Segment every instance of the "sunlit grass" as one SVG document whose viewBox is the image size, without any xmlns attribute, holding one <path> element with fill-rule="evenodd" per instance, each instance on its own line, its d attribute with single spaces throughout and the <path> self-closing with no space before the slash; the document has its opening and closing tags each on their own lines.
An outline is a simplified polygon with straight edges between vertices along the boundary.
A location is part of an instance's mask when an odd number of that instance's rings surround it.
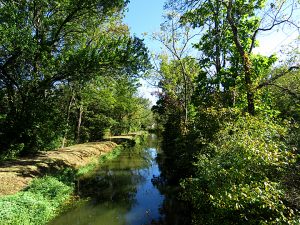
<svg viewBox="0 0 300 225">
<path fill-rule="evenodd" d="M 29 187 L 25 190 L 13 195 L 2 197 L 0 199 L 0 224 L 15 225 L 40 225 L 46 223 L 57 215 L 60 211 L 61 206 L 70 198 L 73 192 L 73 187 L 67 185 L 60 181 L 56 178 L 49 176 L 45 176 L 45 177 L 33 180 Z"/>
</svg>

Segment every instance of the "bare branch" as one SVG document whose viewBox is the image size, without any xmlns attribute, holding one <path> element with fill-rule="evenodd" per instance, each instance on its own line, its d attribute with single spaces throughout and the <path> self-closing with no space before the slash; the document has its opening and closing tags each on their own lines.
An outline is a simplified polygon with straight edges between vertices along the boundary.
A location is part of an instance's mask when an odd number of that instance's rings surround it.
<svg viewBox="0 0 300 225">
<path fill-rule="evenodd" d="M 270 16 L 272 19 L 272 23 L 269 27 L 261 28 L 261 27 L 255 30 L 251 38 L 251 45 L 248 52 L 250 54 L 252 51 L 254 47 L 256 38 L 258 33 L 261 31 L 269 31 L 273 29 L 273 28 L 283 24 L 288 23 L 292 25 L 298 29 L 300 29 L 300 28 L 297 24 L 292 21 L 291 20 L 292 17 L 294 12 L 294 0 L 293 1 L 290 6 L 289 6 L 284 9 L 283 8 L 285 1 L 283 1 L 279 7 L 279 8 L 274 16 L 275 17 Z M 285 11 L 285 10 L 290 7 L 291 7 L 291 9 L 289 15 L 286 19 L 278 19 L 279 16 L 281 12 Z M 262 20 L 261 21 L 262 23 Z"/>
</svg>

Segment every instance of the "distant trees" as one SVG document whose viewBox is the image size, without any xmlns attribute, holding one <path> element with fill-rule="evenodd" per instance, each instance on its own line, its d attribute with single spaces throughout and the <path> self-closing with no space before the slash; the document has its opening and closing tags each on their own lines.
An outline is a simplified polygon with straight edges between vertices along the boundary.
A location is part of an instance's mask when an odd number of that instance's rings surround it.
<svg viewBox="0 0 300 225">
<path fill-rule="evenodd" d="M 125 84 L 130 86 L 137 82 L 132 79 L 149 66 L 147 50 L 141 40 L 135 37 L 130 37 L 128 29 L 121 21 L 122 13 L 127 1 L 120 0 L 108 1 L 101 0 L 93 1 L 80 1 L 74 0 L 52 1 L 44 0 L 18 1 L 11 0 L 0 3 L 0 28 L 1 32 L 0 49 L 0 116 L 1 151 L 17 149 L 16 152 L 34 152 L 38 150 L 53 148 L 66 142 L 66 137 L 78 141 L 82 140 L 82 124 L 87 112 L 95 102 L 96 92 L 106 88 L 110 83 L 103 84 L 98 82 L 105 77 L 111 77 L 112 83 L 119 79 L 129 81 Z M 129 97 L 135 97 L 131 91 Z"/>
</svg>

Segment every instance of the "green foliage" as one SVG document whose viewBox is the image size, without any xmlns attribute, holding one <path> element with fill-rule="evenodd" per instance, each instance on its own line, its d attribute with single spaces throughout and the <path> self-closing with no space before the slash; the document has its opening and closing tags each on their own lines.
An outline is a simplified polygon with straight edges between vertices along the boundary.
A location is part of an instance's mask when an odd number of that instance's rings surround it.
<svg viewBox="0 0 300 225">
<path fill-rule="evenodd" d="M 104 132 L 109 130 L 112 135 L 117 135 L 123 133 L 127 133 L 131 131 L 138 131 L 144 129 L 152 124 L 150 105 L 149 101 L 140 97 L 136 96 L 138 85 L 139 85 L 136 79 L 124 78 L 115 79 L 107 77 L 101 77 L 96 80 L 96 79 L 82 90 L 81 101 L 84 110 L 81 136 L 81 141 L 93 141 L 102 139 Z M 73 124 L 76 124 L 75 120 Z"/>
<path fill-rule="evenodd" d="M 0 159 L 3 160 L 5 160 L 16 159 L 18 155 L 19 157 L 20 151 L 21 153 L 24 147 L 24 144 L 22 143 L 20 144 L 13 144 L 9 147 L 9 151 L 4 153 L 0 155 Z"/>
<path fill-rule="evenodd" d="M 300 71 L 289 72 L 285 76 L 280 76 L 274 83 L 274 85 L 270 85 L 270 87 L 267 87 L 263 90 L 271 95 L 270 104 L 274 109 L 280 111 L 281 117 L 286 118 L 293 118 L 293 121 L 300 122 Z M 282 69 L 286 71 L 286 68 L 279 68 L 278 71 L 274 71 L 275 75 L 282 73 Z"/>
<path fill-rule="evenodd" d="M 183 197 L 192 203 L 195 208 L 194 218 L 196 225 L 202 221 L 208 224 L 277 224 L 292 223 L 293 210 L 284 204 L 284 190 L 281 181 L 284 170 L 293 162 L 294 156 L 292 150 L 288 148 L 282 140 L 286 134 L 286 129 L 270 121 L 265 121 L 261 119 L 250 117 L 242 117 L 233 122 L 227 123 L 219 132 L 214 135 L 214 141 L 210 142 L 205 148 L 201 150 L 198 156 L 198 160 L 196 164 L 197 170 L 195 177 L 186 179 L 181 183 L 185 190 Z"/>
<path fill-rule="evenodd" d="M 170 167 L 166 177 L 184 178 L 182 184 L 185 189 L 183 198 L 194 206 L 194 224 L 299 224 L 298 215 L 299 204 L 292 200 L 299 192 L 298 176 L 299 170 L 299 162 L 294 162 L 295 155 L 299 150 L 299 79 L 297 50 L 290 52 L 287 61 L 292 67 L 273 68 L 277 58 L 274 54 L 268 57 L 253 53 L 253 49 L 258 46 L 257 36 L 259 32 L 275 28 L 274 18 L 282 24 L 286 22 L 285 15 L 290 14 L 289 20 L 293 17 L 293 10 L 287 13 L 292 8 L 286 7 L 289 1 L 276 1 L 270 4 L 265 0 L 238 1 L 202 0 L 168 0 L 167 9 L 177 11 L 169 14 L 179 16 L 182 27 L 197 34 L 193 40 L 193 46 L 199 53 L 198 65 L 186 64 L 186 69 L 199 68 L 192 78 L 188 93 L 184 93 L 181 72 L 176 60 L 170 61 L 162 58 L 159 71 L 161 92 L 157 104 L 153 109 L 159 130 L 163 137 L 163 148 L 165 155 L 165 164 Z M 170 32 L 165 28 L 165 33 L 160 37 L 169 37 L 167 48 L 172 49 L 172 38 L 175 38 L 173 46 L 180 40 L 184 43 L 185 39 L 177 35 L 176 29 Z M 188 95 L 189 99 L 189 121 L 187 129 L 183 129 L 183 102 Z M 261 17 L 266 10 L 274 16 L 269 18 Z M 247 111 L 253 117 L 248 117 Z M 191 59 L 188 55 L 185 59 Z"/>
<path fill-rule="evenodd" d="M 103 130 L 115 124 L 124 123 L 123 118 L 110 116 L 111 109 L 110 104 L 116 105 L 106 99 L 105 89 L 109 92 L 109 82 L 99 82 L 100 78 L 109 77 L 116 84 L 123 84 L 125 90 L 129 89 L 124 96 L 131 98 L 125 104 L 128 109 L 130 101 L 137 92 L 135 88 L 136 82 L 135 77 L 149 67 L 148 52 L 142 40 L 136 37 L 131 37 L 127 26 L 122 23 L 124 8 L 127 4 L 127 0 L 106 1 L 102 0 L 90 1 L 65 0 L 59 1 L 46 0 L 40 1 L 21 1 L 17 4 L 14 0 L 10 0 L 0 5 L 0 29 L 1 33 L 0 48 L 0 149 L 6 154 L 17 155 L 52 149 L 78 141 L 97 140 L 101 139 Z M 120 110 L 126 117 L 134 110 L 130 108 L 130 112 Z M 15 151 L 17 145 L 24 147 L 19 151 Z M 118 102 L 118 96 L 113 94 L 113 100 Z M 128 121 L 126 127 L 122 126 L 125 131 L 130 126 Z M 101 98 L 101 106 L 97 105 L 97 101 Z M 87 123 L 81 129 L 82 120 Z M 119 87 L 114 87 L 112 91 L 116 91 Z M 104 104 L 106 104 L 103 111 L 101 111 Z M 115 114 L 119 110 L 115 107 Z"/>
<path fill-rule="evenodd" d="M 33 180 L 28 189 L 17 194 L 10 196 L 0 197 L 0 205 L 1 209 L 0 214 L 0 223 L 10 225 L 31 225 L 35 224 L 38 225 L 45 224 L 51 219 L 58 214 L 60 208 L 65 202 L 69 198 L 73 191 L 73 189 L 59 181 L 55 178 L 51 177 L 43 177 L 45 178 L 37 179 Z"/>
</svg>

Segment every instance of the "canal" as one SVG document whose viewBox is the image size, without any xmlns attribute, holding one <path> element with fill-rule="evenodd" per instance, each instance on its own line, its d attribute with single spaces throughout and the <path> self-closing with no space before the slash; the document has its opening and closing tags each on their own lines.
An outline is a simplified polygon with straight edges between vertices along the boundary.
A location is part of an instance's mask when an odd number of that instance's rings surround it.
<svg viewBox="0 0 300 225">
<path fill-rule="evenodd" d="M 178 188 L 167 185 L 166 181 L 161 175 L 162 163 L 158 163 L 161 156 L 159 143 L 153 135 L 146 143 L 124 149 L 117 158 L 101 164 L 94 172 L 83 177 L 79 180 L 76 188 L 78 196 L 82 199 L 78 205 L 59 216 L 49 223 L 52 225 L 148 225 L 153 224 L 176 225 L 181 225 L 190 224 L 184 212 L 186 208 L 183 203 L 177 200 L 178 194 Z"/>
</svg>

